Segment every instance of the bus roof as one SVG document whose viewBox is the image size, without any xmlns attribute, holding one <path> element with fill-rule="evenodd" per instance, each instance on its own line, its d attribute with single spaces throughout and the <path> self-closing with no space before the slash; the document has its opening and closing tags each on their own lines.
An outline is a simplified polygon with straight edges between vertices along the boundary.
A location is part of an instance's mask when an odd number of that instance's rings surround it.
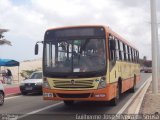
<svg viewBox="0 0 160 120">
<path fill-rule="evenodd" d="M 111 34 L 115 36 L 113 37 L 115 37 L 126 44 L 138 51 L 138 49 L 132 44 L 118 34 L 108 27 L 105 27 L 106 32 L 110 33 Z"/>
<path fill-rule="evenodd" d="M 108 27 L 110 26 L 98 25 L 78 25 L 76 26 L 67 26 L 61 27 L 51 28 L 47 29 L 47 31 L 50 30 L 55 30 L 62 29 L 73 28 L 86 27 L 103 27 L 107 33 L 114 35 L 114 37 L 115 37 L 126 44 L 138 51 L 138 50 L 135 46 L 130 43 L 125 39 L 115 32 L 110 28 Z"/>
</svg>

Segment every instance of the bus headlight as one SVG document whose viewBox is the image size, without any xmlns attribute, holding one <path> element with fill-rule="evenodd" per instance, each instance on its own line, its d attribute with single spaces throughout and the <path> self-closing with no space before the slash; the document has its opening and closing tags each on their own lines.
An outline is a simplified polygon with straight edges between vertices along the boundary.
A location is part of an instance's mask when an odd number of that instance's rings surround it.
<svg viewBox="0 0 160 120">
<path fill-rule="evenodd" d="M 39 82 L 35 83 L 35 85 L 40 86 L 42 85 L 42 82 Z"/>
<path fill-rule="evenodd" d="M 106 86 L 106 80 L 102 79 L 101 79 L 98 86 L 98 89 L 105 88 Z"/>
<path fill-rule="evenodd" d="M 49 88 L 49 84 L 47 80 L 47 78 L 43 78 L 43 87 L 45 88 Z"/>
<path fill-rule="evenodd" d="M 26 84 L 22 82 L 21 81 L 20 86 L 24 86 Z"/>
</svg>

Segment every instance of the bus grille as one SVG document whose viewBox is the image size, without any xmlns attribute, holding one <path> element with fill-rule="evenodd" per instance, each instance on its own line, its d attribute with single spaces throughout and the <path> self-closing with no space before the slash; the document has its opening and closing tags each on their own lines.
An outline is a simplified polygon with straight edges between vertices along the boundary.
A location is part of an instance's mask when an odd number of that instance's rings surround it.
<svg viewBox="0 0 160 120">
<path fill-rule="evenodd" d="M 64 94 L 58 93 L 57 95 L 62 98 L 86 98 L 90 97 L 90 93 L 76 94 Z"/>
<path fill-rule="evenodd" d="M 93 84 L 93 80 L 75 80 L 73 84 L 71 81 L 72 80 L 62 80 L 64 81 L 60 80 L 53 80 L 54 83 L 54 87 L 57 88 L 93 88 L 94 87 Z"/>
</svg>

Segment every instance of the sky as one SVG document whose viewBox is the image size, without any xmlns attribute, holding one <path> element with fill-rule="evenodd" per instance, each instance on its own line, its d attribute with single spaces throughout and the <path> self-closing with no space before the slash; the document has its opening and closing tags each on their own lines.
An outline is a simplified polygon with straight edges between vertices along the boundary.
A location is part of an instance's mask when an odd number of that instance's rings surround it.
<svg viewBox="0 0 160 120">
<path fill-rule="evenodd" d="M 114 31 L 126 39 L 132 44 L 137 47 L 140 52 L 140 57 L 147 56 L 147 59 L 151 59 L 151 42 L 150 9 L 150 0 L 0 0 L 0 28 L 9 29 L 9 32 L 5 33 L 5 38 L 12 42 L 12 46 L 8 46 L 6 45 L 0 46 L 0 58 L 5 58 L 14 59 L 20 61 L 33 59 L 42 58 L 42 45 L 40 45 L 39 56 L 34 55 L 34 48 L 36 41 L 43 41 L 45 31 L 49 28 L 53 28 L 57 27 L 77 25 L 105 25 L 110 27 Z M 157 20 L 160 24 L 160 0 L 157 0 Z"/>
</svg>

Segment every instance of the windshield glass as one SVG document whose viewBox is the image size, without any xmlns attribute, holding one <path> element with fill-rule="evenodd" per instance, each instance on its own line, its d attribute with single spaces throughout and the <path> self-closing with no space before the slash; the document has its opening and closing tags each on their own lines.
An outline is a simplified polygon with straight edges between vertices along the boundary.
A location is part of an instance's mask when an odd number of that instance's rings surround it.
<svg viewBox="0 0 160 120">
<path fill-rule="evenodd" d="M 42 79 L 42 72 L 37 72 L 39 73 L 32 73 L 30 77 L 30 79 Z"/>
<path fill-rule="evenodd" d="M 90 72 L 104 70 L 106 66 L 106 60 L 105 43 L 105 39 L 75 39 L 73 40 L 57 40 L 50 42 L 45 42 L 44 50 L 44 67 L 53 72 L 69 73 L 78 72 Z"/>
</svg>

